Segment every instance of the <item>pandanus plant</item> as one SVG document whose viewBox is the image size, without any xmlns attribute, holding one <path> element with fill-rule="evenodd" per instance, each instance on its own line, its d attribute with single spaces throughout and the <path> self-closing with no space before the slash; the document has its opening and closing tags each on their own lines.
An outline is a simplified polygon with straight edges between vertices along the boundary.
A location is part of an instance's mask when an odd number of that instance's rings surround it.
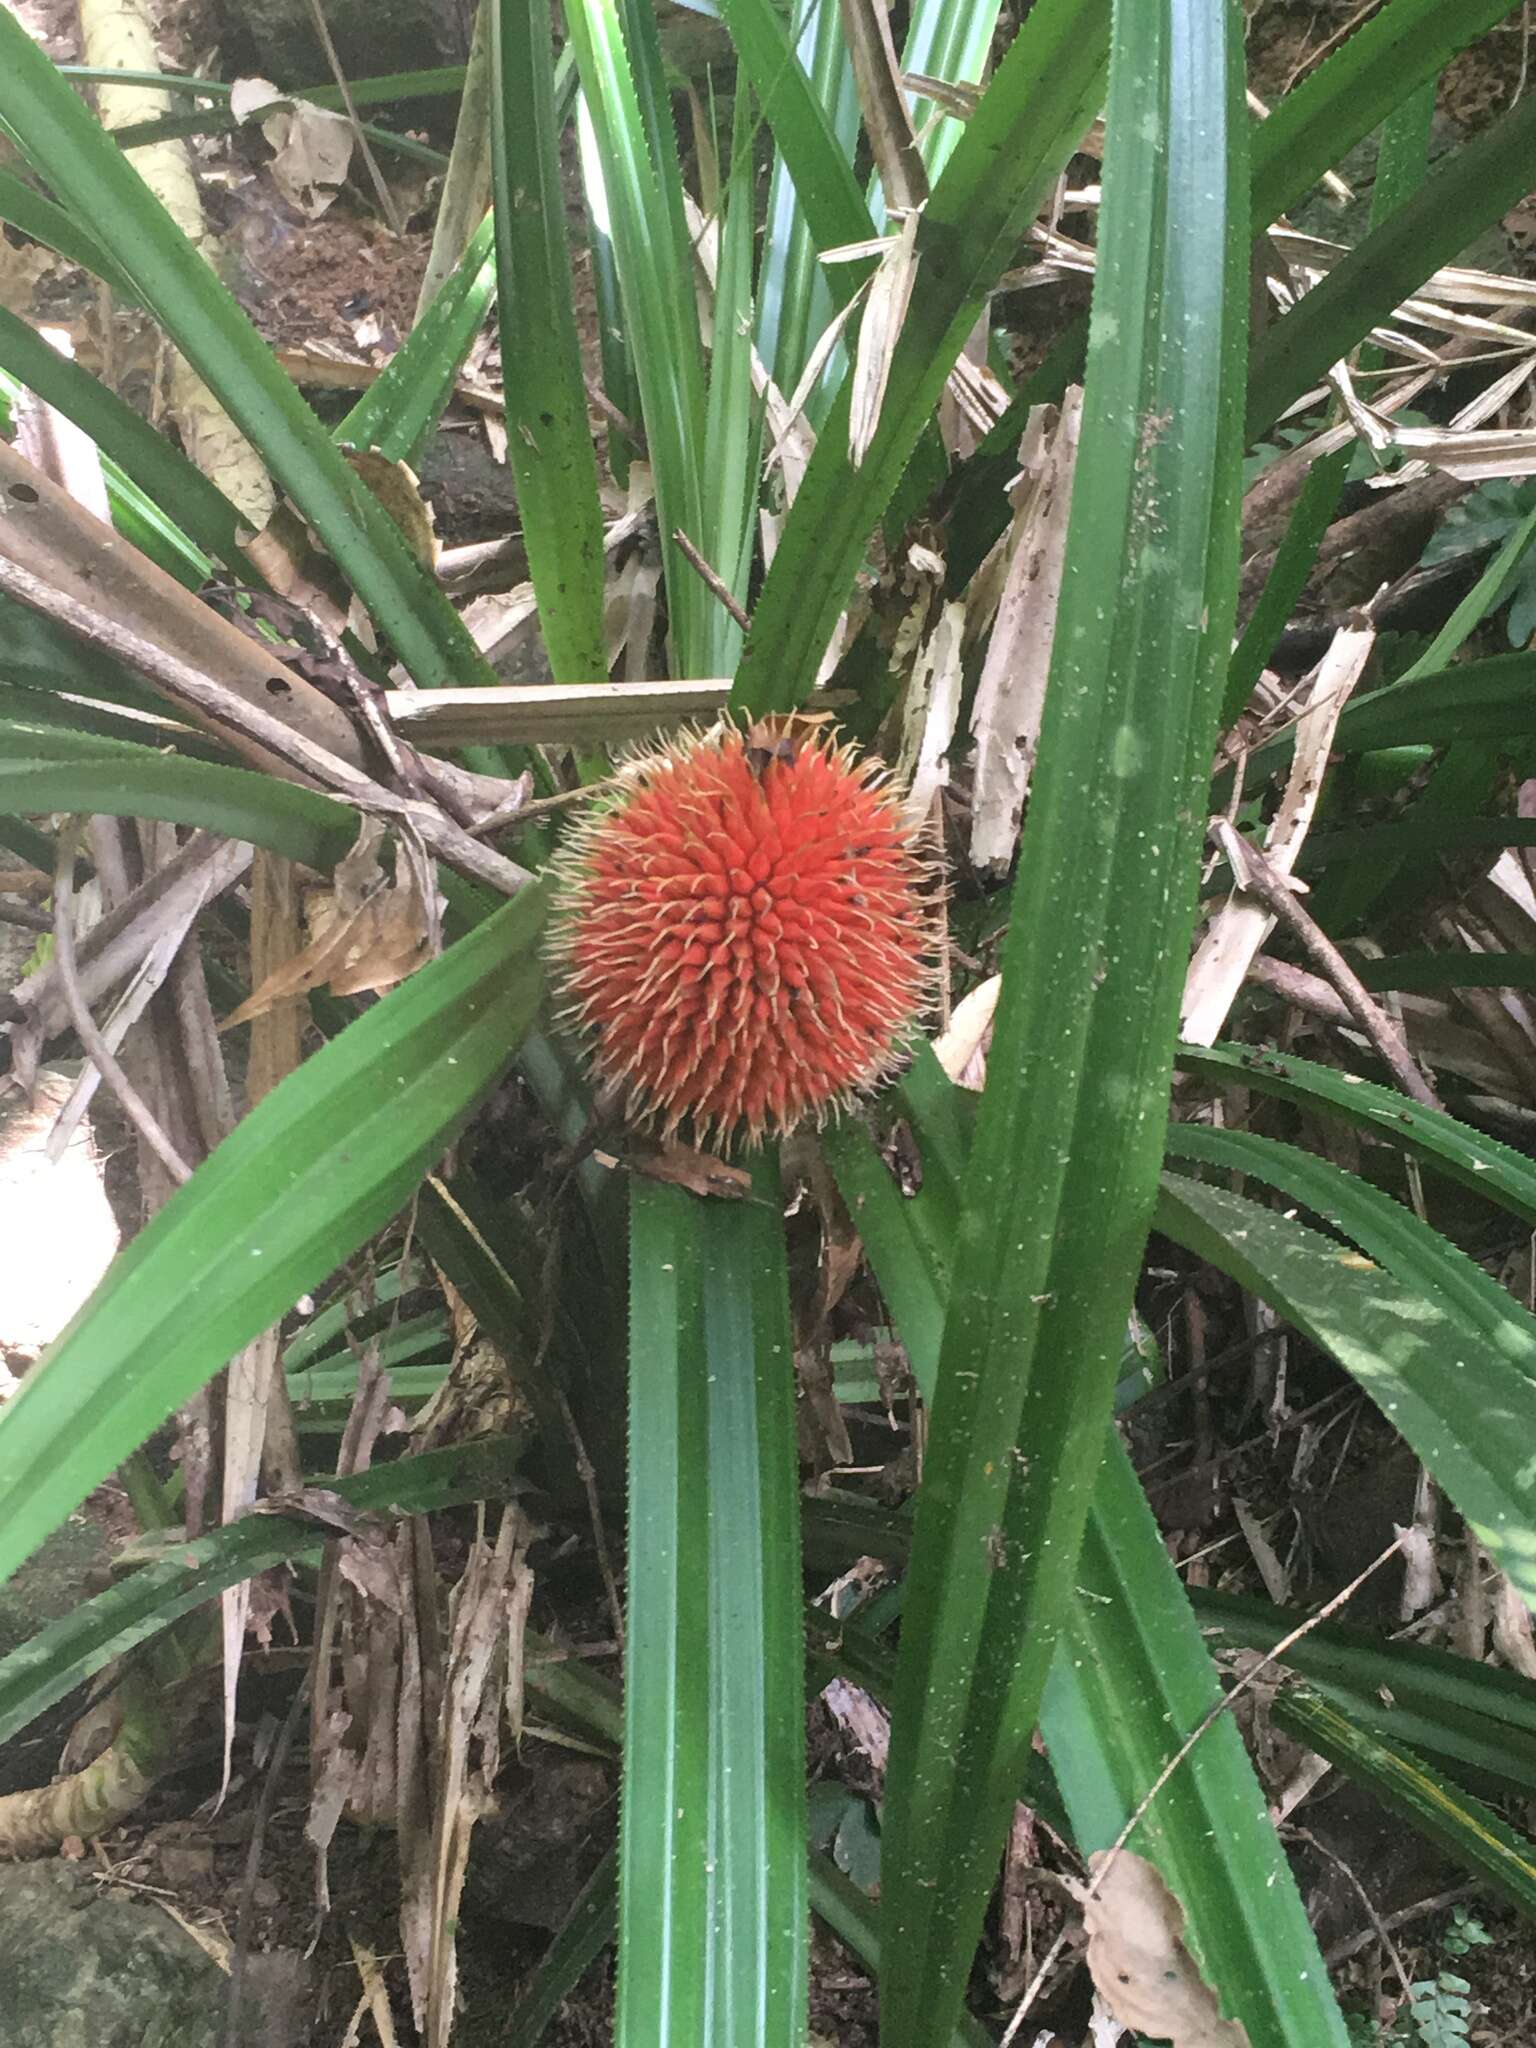
<svg viewBox="0 0 1536 2048">
<path fill-rule="evenodd" d="M 1536 1219 L 1536 1169 L 1434 1096 L 1356 976 L 1328 1065 L 1242 1042 L 1178 1045 L 1208 817 L 1239 809 L 1309 743 L 1262 676 L 1344 487 L 1349 423 L 1392 434 L 1335 371 L 1392 319 L 1536 180 L 1536 97 L 1428 168 L 1427 112 L 1441 67 L 1510 12 L 1507 0 L 1388 0 L 1257 123 L 1248 112 L 1238 0 L 1035 0 L 1005 31 L 993 0 L 914 0 L 899 61 L 879 7 L 721 0 L 733 106 L 723 135 L 696 94 L 687 174 L 663 39 L 648 0 L 566 0 L 561 50 L 544 0 L 485 0 L 458 152 L 487 106 L 493 205 L 373 390 L 328 434 L 228 293 L 65 78 L 0 14 L 0 118 L 20 167 L 0 175 L 0 214 L 152 315 L 237 425 L 340 582 L 351 693 L 321 690 L 250 533 L 213 479 L 11 314 L 0 318 L 0 367 L 95 443 L 120 539 L 100 581 L 106 532 L 12 450 L 3 460 L 0 835 L 70 888 L 77 858 L 57 812 L 191 826 L 208 897 L 258 862 L 335 871 L 367 817 L 399 841 L 431 959 L 370 1004 L 333 982 L 325 1034 L 192 1168 L 0 1414 L 0 1574 L 14 1571 L 125 1460 L 145 1517 L 168 1508 L 141 1447 L 232 1359 L 287 1356 L 243 1421 L 245 1502 L 265 1428 L 303 1372 L 345 1413 L 359 1384 L 340 1293 L 309 1328 L 267 1335 L 400 1213 L 504 1361 L 517 1422 L 324 1481 L 346 1509 L 415 1512 L 542 1488 L 615 1517 L 619 1477 L 578 1448 L 624 1405 L 623 1686 L 530 1657 L 525 1697 L 621 1758 L 621 1835 L 508 2022 L 527 2044 L 602 1944 L 616 1939 L 622 2048 L 803 2048 L 813 1908 L 875 1973 L 889 2048 L 989 2039 L 967 1990 L 1017 1802 L 1045 1811 L 1090 1867 L 1090 1958 L 1112 2010 L 1177 2040 L 1313 2048 L 1346 2032 L 1211 1653 L 1243 1644 L 1299 1673 L 1274 1715 L 1530 1912 L 1536 1857 L 1496 1803 L 1536 1784 L 1536 1713 L 1528 1683 L 1481 1665 L 1183 1586 L 1113 1420 L 1149 1231 L 1235 1282 L 1339 1362 L 1443 1489 L 1517 1603 L 1536 1595 L 1536 1323 L 1395 1189 L 1460 1183 L 1487 1212 Z M 344 449 L 409 458 L 433 427 L 494 295 L 525 557 L 552 685 L 510 692 Z M 921 1478 L 908 1509 L 800 1494 L 785 1162 L 846 1252 L 859 1239 L 923 1416 Z M 1450 663 L 1508 578 L 1501 557 L 1414 674 L 1351 705 L 1312 758 L 1425 779 L 1415 826 L 1456 850 L 1524 843 L 1497 805 L 1501 755 L 1532 731 L 1525 661 Z M 180 1643 L 193 1611 L 284 1558 L 308 1571 L 338 1539 L 296 1491 L 140 1562 L 0 1665 L 0 1734 L 13 1733 L 133 1645 Z M 807 1841 L 805 1699 L 841 1676 L 889 1714 L 878 1902 Z M 1076 261 L 1093 272 L 1091 310 L 1020 380 L 991 333 L 997 294 L 1031 250 L 1051 253 L 1068 166 L 1087 144 L 1103 161 Z M 1321 428 L 1265 593 L 1234 653 L 1244 453 L 1333 377 L 1351 407 Z M 445 1155 L 508 1071 L 558 1180 L 558 1224 Z M 994 1013 L 960 1086 L 927 1037 L 975 976 L 947 942 L 948 906 L 969 891 L 1005 929 Z M 1319 256 L 1269 232 L 1363 138 L 1381 131 L 1383 165 L 1365 238 Z M 561 137 L 575 123 L 597 300 L 606 473 L 630 498 L 604 500 L 571 281 Z M 990 665 L 982 752 L 1004 755 L 1002 857 L 950 876 L 972 743 L 956 715 Z M 113 983 L 57 959 L 11 1006 L 19 1066 Z M 1391 1162 L 1371 1179 L 1200 1104 L 1286 1104 Z M 394 1376 L 444 1369 L 443 1326 L 390 1323 L 410 1262 L 389 1264 L 363 1314 Z M 839 1631 L 806 1598 L 861 1555 L 884 1559 L 895 1590 Z M 614 536 L 654 506 L 661 633 Z M 1058 419 L 1081 419 L 1051 519 L 1029 501 Z M 1413 848 L 1357 842 L 1356 919 Z M 431 2039 L 452 2024 L 452 1973 L 412 1979 Z M 609 687 L 608 602 L 635 624 L 627 687 Z M 1265 870 L 1227 849 L 1250 928 Z M 192 597 L 219 573 L 248 632 Z M 694 1148 L 657 1172 L 644 1131 Z M 150 1734 L 127 1798 L 167 1763 Z M 1151 1965 L 1114 1944 L 1151 1921 Z"/>
</svg>

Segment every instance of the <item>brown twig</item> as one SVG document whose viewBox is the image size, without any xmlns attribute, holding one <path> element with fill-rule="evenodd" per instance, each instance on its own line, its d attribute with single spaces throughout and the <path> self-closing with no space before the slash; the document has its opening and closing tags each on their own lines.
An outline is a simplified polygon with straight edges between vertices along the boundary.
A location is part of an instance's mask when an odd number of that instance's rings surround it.
<svg viewBox="0 0 1536 2048">
<path fill-rule="evenodd" d="M 648 460 L 648 449 L 643 432 L 613 401 L 596 378 L 589 376 L 584 379 L 588 399 L 597 411 L 601 413 L 607 423 L 625 437 L 641 460 Z"/>
<path fill-rule="evenodd" d="M 680 527 L 673 531 L 672 538 L 694 570 L 735 622 L 745 631 L 750 628 L 750 618 L 719 575 Z"/>
<path fill-rule="evenodd" d="M 39 932 L 49 932 L 52 928 L 52 921 L 48 913 L 23 904 L 0 899 L 0 923 L 10 924 Z"/>
<path fill-rule="evenodd" d="M 1477 1896 L 1484 1887 L 1474 1883 L 1461 1885 L 1413 1903 L 1381 1918 L 1378 1923 L 1336 1944 L 1325 1953 L 1325 1965 L 1332 1970 L 1358 1953 L 1382 1932 L 1394 1931 L 1418 1918 L 1424 1917 Z"/>
<path fill-rule="evenodd" d="M 200 830 L 164 865 L 153 872 L 94 926 L 76 950 L 79 985 L 87 1004 L 135 969 L 158 936 L 238 880 L 250 863 L 251 849 L 242 843 L 220 840 Z M 68 1022 L 55 968 L 49 966 L 25 980 L 15 992 L 0 995 L 0 1023 L 32 1023 L 46 1038 Z"/>
<path fill-rule="evenodd" d="M 70 819 L 58 839 L 53 900 L 54 957 L 63 996 L 82 1046 L 133 1125 L 176 1183 L 186 1183 L 192 1173 L 106 1044 L 82 995 L 79 984 L 72 923 L 73 873 L 79 830 L 78 820 Z"/>
<path fill-rule="evenodd" d="M 1292 1826 L 1288 1832 L 1295 1838 L 1306 1843 L 1340 1872 L 1359 1898 L 1375 1936 L 1379 1939 L 1389 1958 L 1400 1985 L 1404 1999 L 1411 2003 L 1412 1991 L 1409 1976 L 1397 1947 L 1392 1941 L 1388 1929 L 1360 1879 L 1348 1862 L 1316 1837 L 1310 1830 L 1302 1826 Z"/>
<path fill-rule="evenodd" d="M 1351 1015 L 1406 1095 L 1423 1106 L 1441 1109 L 1438 1097 L 1418 1069 L 1398 1031 L 1370 995 L 1341 952 L 1301 904 L 1290 885 L 1259 850 L 1243 839 L 1224 819 L 1214 819 L 1210 828 L 1231 866 L 1239 888 L 1259 899 L 1274 918 L 1302 945 L 1347 1006 Z"/>
</svg>

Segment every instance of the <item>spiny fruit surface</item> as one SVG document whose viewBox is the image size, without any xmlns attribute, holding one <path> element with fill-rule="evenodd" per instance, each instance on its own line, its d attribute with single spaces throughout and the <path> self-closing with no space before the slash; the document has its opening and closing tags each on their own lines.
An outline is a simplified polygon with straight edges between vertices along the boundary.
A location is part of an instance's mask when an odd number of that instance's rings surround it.
<svg viewBox="0 0 1536 2048">
<path fill-rule="evenodd" d="M 586 1037 L 599 1075 L 626 1088 L 632 1111 L 673 1131 L 687 1119 L 695 1136 L 780 1133 L 846 1102 L 890 1072 L 930 982 L 925 870 L 895 796 L 878 785 L 876 764 L 858 762 L 801 718 L 755 726 L 748 734 L 727 725 L 639 757 L 626 769 L 620 794 L 573 833 L 560 867 L 555 943 L 569 1015 Z"/>
</svg>

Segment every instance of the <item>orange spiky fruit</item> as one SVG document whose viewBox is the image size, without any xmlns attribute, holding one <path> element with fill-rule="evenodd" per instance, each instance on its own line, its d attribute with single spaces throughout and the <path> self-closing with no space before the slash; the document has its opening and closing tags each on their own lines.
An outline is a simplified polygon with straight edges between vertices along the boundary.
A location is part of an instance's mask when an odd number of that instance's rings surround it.
<svg viewBox="0 0 1536 2048">
<path fill-rule="evenodd" d="M 795 717 L 762 722 L 746 732 L 726 724 L 637 755 L 624 767 L 617 796 L 573 831 L 560 862 L 554 945 L 568 1015 L 586 1039 L 599 1076 L 624 1088 L 632 1114 L 671 1133 L 687 1120 L 695 1138 L 780 1134 L 843 1105 L 891 1072 L 931 982 L 927 873 L 896 795 L 881 783 L 879 767 L 831 741 L 819 720 Z"/>
</svg>

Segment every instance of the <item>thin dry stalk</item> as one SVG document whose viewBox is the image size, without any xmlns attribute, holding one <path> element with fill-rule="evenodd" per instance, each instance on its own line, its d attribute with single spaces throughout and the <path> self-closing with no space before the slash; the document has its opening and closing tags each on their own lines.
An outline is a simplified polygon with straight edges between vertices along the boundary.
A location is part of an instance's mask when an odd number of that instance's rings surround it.
<svg viewBox="0 0 1536 2048">
<path fill-rule="evenodd" d="M 74 864 L 79 842 L 79 821 L 71 818 L 59 835 L 53 902 L 53 928 L 56 965 L 63 999 L 83 1047 L 141 1138 L 152 1149 L 168 1173 L 180 1185 L 191 1179 L 191 1171 L 105 1042 L 82 995 L 78 976 L 72 920 Z"/>
</svg>

